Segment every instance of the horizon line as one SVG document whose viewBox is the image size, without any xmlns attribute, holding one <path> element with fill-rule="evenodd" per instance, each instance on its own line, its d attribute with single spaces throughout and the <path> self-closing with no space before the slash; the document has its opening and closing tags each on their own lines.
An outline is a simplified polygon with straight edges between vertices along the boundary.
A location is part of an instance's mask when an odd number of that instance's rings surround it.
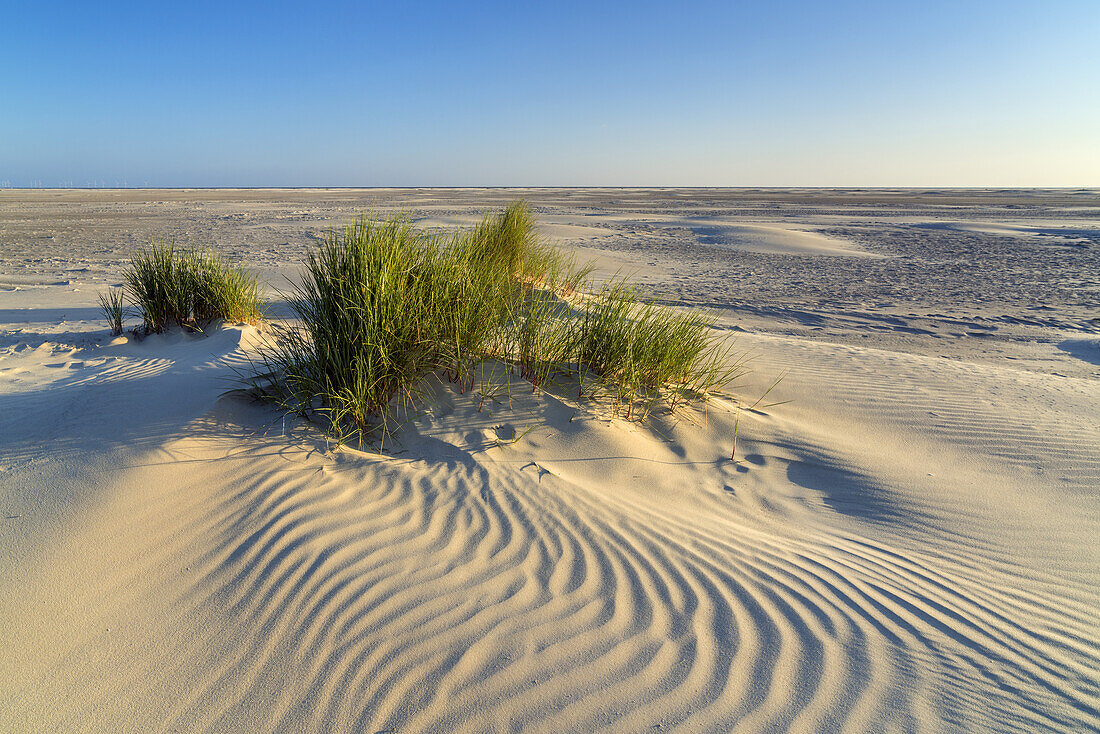
<svg viewBox="0 0 1100 734">
<path fill-rule="evenodd" d="M 408 190 L 418 189 L 439 190 L 498 190 L 521 189 L 552 190 L 585 189 L 641 190 L 651 189 L 734 190 L 776 190 L 789 189 L 850 190 L 993 190 L 1019 191 L 1026 190 L 1100 191 L 1100 184 L 1084 186 L 1074 185 L 957 185 L 953 184 L 937 185 L 697 185 L 581 185 L 356 185 L 352 186 L 330 185 L 304 186 L 253 185 L 219 186 L 21 186 L 0 185 L 0 191 L 114 191 L 201 190 Z"/>
</svg>

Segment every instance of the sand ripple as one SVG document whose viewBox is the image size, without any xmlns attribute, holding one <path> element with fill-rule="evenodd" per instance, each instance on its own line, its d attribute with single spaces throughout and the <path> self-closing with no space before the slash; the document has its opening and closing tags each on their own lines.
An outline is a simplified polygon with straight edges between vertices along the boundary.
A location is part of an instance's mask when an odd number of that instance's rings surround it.
<svg viewBox="0 0 1100 734">
<path fill-rule="evenodd" d="M 2 634 L 32 645 L 20 669 L 33 671 L 5 699 L 7 708 L 48 729 L 448 731 L 677 731 L 1089 730 L 1100 724 L 1095 565 L 1087 556 L 1077 564 L 1046 542 L 1013 548 L 1023 537 L 964 493 L 938 492 L 876 466 L 852 445 L 813 433 L 794 412 L 757 415 L 737 466 L 721 455 L 732 417 L 714 414 L 705 426 L 659 422 L 646 431 L 585 417 L 570 422 L 554 398 L 518 398 L 506 418 L 482 415 L 460 397 L 399 435 L 403 450 L 388 458 L 346 450 L 330 454 L 315 436 L 277 423 L 267 411 L 227 396 L 175 435 L 127 456 L 103 502 L 83 511 L 32 576 L 16 579 L 0 615 L 24 626 Z M 968 431 L 989 430 L 994 446 L 1028 437 L 987 410 L 964 424 L 965 405 L 933 386 L 897 394 L 867 378 L 834 376 L 834 386 L 857 381 L 880 406 L 906 404 L 913 415 L 936 397 L 948 443 L 966 446 Z M 198 379 L 208 361 L 164 365 L 151 359 L 105 364 L 97 378 L 69 388 L 84 397 L 129 383 Z M 484 440 L 503 419 L 556 426 L 501 449 Z M 990 480 L 1017 477 L 1022 470 L 993 450 L 981 474 Z M 1047 427 L 1051 448 L 1075 446 L 1074 427 Z M 28 634 L 36 608 L 42 630 Z M 1059 538 L 1036 524 L 1035 537 Z"/>
<path fill-rule="evenodd" d="M 142 574 L 152 565 L 186 562 L 189 580 L 171 602 L 168 627 L 177 631 L 169 653 L 126 684 L 151 697 L 168 680 L 189 680 L 163 720 L 168 728 L 249 728 L 290 731 L 336 722 L 357 731 L 642 731 L 659 725 L 685 731 L 874 730 L 891 728 L 1082 729 L 1095 725 L 1097 646 L 1089 641 L 1096 592 L 1007 562 L 991 568 L 968 559 L 893 547 L 881 540 L 818 528 L 792 534 L 788 520 L 798 514 L 777 499 L 763 518 L 727 491 L 699 493 L 686 505 L 628 489 L 613 495 L 545 474 L 482 462 L 457 450 L 443 462 L 290 456 L 272 444 L 253 444 L 222 460 L 236 465 L 230 493 L 205 491 L 203 473 L 162 493 L 144 515 L 168 519 L 180 545 L 143 549 Z M 170 450 L 177 459 L 201 457 L 215 448 L 186 441 Z M 1031 576 L 1023 591 L 1013 580 L 1020 575 Z M 143 583 L 137 571 L 126 583 Z"/>
</svg>

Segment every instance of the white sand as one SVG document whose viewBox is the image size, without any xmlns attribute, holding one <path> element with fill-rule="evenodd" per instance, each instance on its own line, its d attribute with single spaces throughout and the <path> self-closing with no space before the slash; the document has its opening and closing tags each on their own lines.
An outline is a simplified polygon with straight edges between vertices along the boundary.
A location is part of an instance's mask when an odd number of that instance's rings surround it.
<svg viewBox="0 0 1100 734">
<path fill-rule="evenodd" d="M 697 220 L 700 208 L 731 222 L 755 194 L 718 206 L 700 194 L 544 192 L 549 226 L 612 269 L 623 263 L 692 304 L 715 304 L 724 292 L 713 269 L 745 267 L 785 284 L 786 299 L 722 312 L 739 347 L 755 355 L 754 372 L 735 393 L 755 397 L 781 372 L 788 375 L 767 401 L 791 401 L 742 414 L 734 464 L 732 403 L 690 420 L 659 417 L 646 427 L 604 420 L 562 395 L 533 395 L 518 382 L 512 399 L 483 404 L 443 386 L 386 457 L 327 447 L 312 430 L 226 392 L 257 335 L 248 327 L 228 327 L 205 338 L 178 335 L 110 340 L 94 309 L 95 290 L 117 280 L 120 236 L 95 227 L 157 227 L 239 248 L 275 282 L 303 245 L 287 233 L 347 217 L 348 207 L 308 192 L 160 194 L 159 220 L 141 224 L 139 194 L 123 194 L 109 226 L 94 216 L 112 194 L 74 194 L 59 205 L 40 193 L 0 201 L 0 365 L 0 729 L 16 731 L 676 731 L 1095 730 L 1100 724 L 1100 373 L 1088 350 L 1096 339 L 1076 300 L 1049 298 L 1045 325 L 994 320 L 998 310 L 1021 315 L 1010 301 L 968 305 L 950 294 L 968 272 L 894 288 L 894 306 L 839 307 L 812 295 L 857 258 L 756 253 L 694 269 L 681 264 L 725 246 L 701 241 L 693 252 L 666 219 Z M 850 194 L 815 192 L 814 214 L 783 224 L 786 231 L 849 230 L 871 269 L 903 257 L 909 231 L 899 224 L 893 251 L 865 233 L 886 231 L 877 197 L 856 217 Z M 389 192 L 384 195 L 444 224 L 465 221 L 486 192 Z M 923 236 L 1016 238 L 971 231 L 922 229 Z"/>
</svg>

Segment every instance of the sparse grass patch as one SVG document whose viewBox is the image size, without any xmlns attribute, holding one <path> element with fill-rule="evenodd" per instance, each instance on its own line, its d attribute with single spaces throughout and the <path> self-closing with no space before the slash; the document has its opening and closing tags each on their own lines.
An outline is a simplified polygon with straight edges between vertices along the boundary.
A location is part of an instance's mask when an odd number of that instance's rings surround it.
<svg viewBox="0 0 1100 734">
<path fill-rule="evenodd" d="M 106 292 L 101 292 L 98 296 L 99 303 L 103 314 L 108 323 L 112 336 L 119 336 L 123 333 L 124 311 L 124 295 L 122 289 L 112 289 Z"/>
<path fill-rule="evenodd" d="M 580 398 L 585 396 L 587 379 L 589 396 L 596 397 L 601 392 L 610 398 L 614 410 L 628 419 L 643 419 L 656 404 L 663 402 L 672 410 L 693 399 L 704 397 L 739 374 L 741 365 L 730 361 L 730 348 L 721 346 L 712 332 L 713 316 L 697 311 L 682 312 L 639 299 L 635 288 L 624 279 L 618 278 L 610 282 L 587 303 L 578 319 L 575 339 Z"/>
</svg>

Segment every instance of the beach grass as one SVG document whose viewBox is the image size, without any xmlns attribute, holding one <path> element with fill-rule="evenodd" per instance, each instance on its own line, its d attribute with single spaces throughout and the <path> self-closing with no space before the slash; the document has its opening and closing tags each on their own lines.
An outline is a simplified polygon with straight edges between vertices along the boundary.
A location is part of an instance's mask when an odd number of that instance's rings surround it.
<svg viewBox="0 0 1100 734">
<path fill-rule="evenodd" d="M 606 402 L 618 416 L 640 421 L 660 402 L 674 410 L 687 401 L 701 399 L 733 376 L 725 350 L 713 335 L 711 316 L 696 312 L 682 312 L 640 299 L 634 286 L 618 277 L 594 294 L 586 294 L 591 268 L 538 239 L 533 212 L 519 201 L 471 228 L 447 235 L 425 232 L 400 215 L 383 220 L 364 215 L 355 225 L 330 231 L 321 244 L 307 255 L 304 280 L 294 286 L 288 300 L 297 320 L 279 329 L 279 336 L 262 354 L 250 379 L 256 394 L 294 413 L 319 419 L 339 441 L 391 429 L 400 409 L 416 403 L 423 379 L 434 372 L 451 381 L 464 393 L 488 373 L 480 367 L 489 359 L 510 365 L 537 390 L 548 388 L 558 376 L 577 379 L 579 397 Z"/>
<path fill-rule="evenodd" d="M 487 356 L 500 353 L 504 348 L 505 329 L 513 318 L 522 286 L 514 276 L 515 252 L 501 253 L 505 246 L 500 229 L 487 219 L 473 231 L 455 234 L 443 248 L 434 248 L 435 254 L 431 256 L 432 297 L 426 322 L 432 325 L 437 338 L 439 363 L 448 377 L 464 391 L 472 386 L 475 369 Z"/>
<path fill-rule="evenodd" d="M 438 365 L 438 339 L 443 330 L 432 287 L 438 256 L 429 250 L 429 238 L 401 217 L 382 222 L 364 216 L 356 225 L 330 233 L 319 247 L 307 256 L 305 280 L 296 287 L 289 302 L 301 325 L 287 330 L 274 351 L 264 353 L 271 373 L 279 376 L 273 395 L 287 408 L 302 415 L 320 412 L 338 434 L 347 426 L 360 433 L 370 430 L 372 416 L 385 415 L 394 400 L 407 402 L 413 398 L 418 381 Z"/>
<path fill-rule="evenodd" d="M 517 366 L 521 377 L 531 382 L 533 391 L 547 387 L 555 376 L 567 374 L 572 371 L 570 364 L 575 338 L 576 323 L 571 308 L 556 297 L 553 290 L 530 288 L 519 304 L 511 324 L 510 350 L 507 355 Z"/>
<path fill-rule="evenodd" d="M 629 419 L 644 419 L 654 406 L 663 403 L 673 411 L 686 402 L 707 396 L 742 372 L 742 365 L 731 358 L 730 347 L 722 345 L 713 333 L 714 315 L 699 311 L 678 311 L 640 298 L 636 288 L 624 278 L 618 277 L 611 280 L 589 300 L 578 318 L 575 333 L 575 360 L 578 366 L 579 397 L 604 395 L 615 409 Z"/>
<path fill-rule="evenodd" d="M 153 243 L 133 256 L 124 274 L 126 297 L 142 317 L 144 333 L 159 333 L 174 325 L 198 331 L 216 319 L 254 323 L 264 316 L 264 307 L 257 278 L 248 274 L 238 265 L 231 264 L 222 256 L 211 251 L 179 250 L 172 244 Z"/>
<path fill-rule="evenodd" d="M 125 305 L 124 293 L 122 289 L 112 289 L 106 292 L 99 293 L 98 298 L 101 310 L 108 323 L 112 336 L 118 336 L 122 334 L 124 325 Z"/>
</svg>

